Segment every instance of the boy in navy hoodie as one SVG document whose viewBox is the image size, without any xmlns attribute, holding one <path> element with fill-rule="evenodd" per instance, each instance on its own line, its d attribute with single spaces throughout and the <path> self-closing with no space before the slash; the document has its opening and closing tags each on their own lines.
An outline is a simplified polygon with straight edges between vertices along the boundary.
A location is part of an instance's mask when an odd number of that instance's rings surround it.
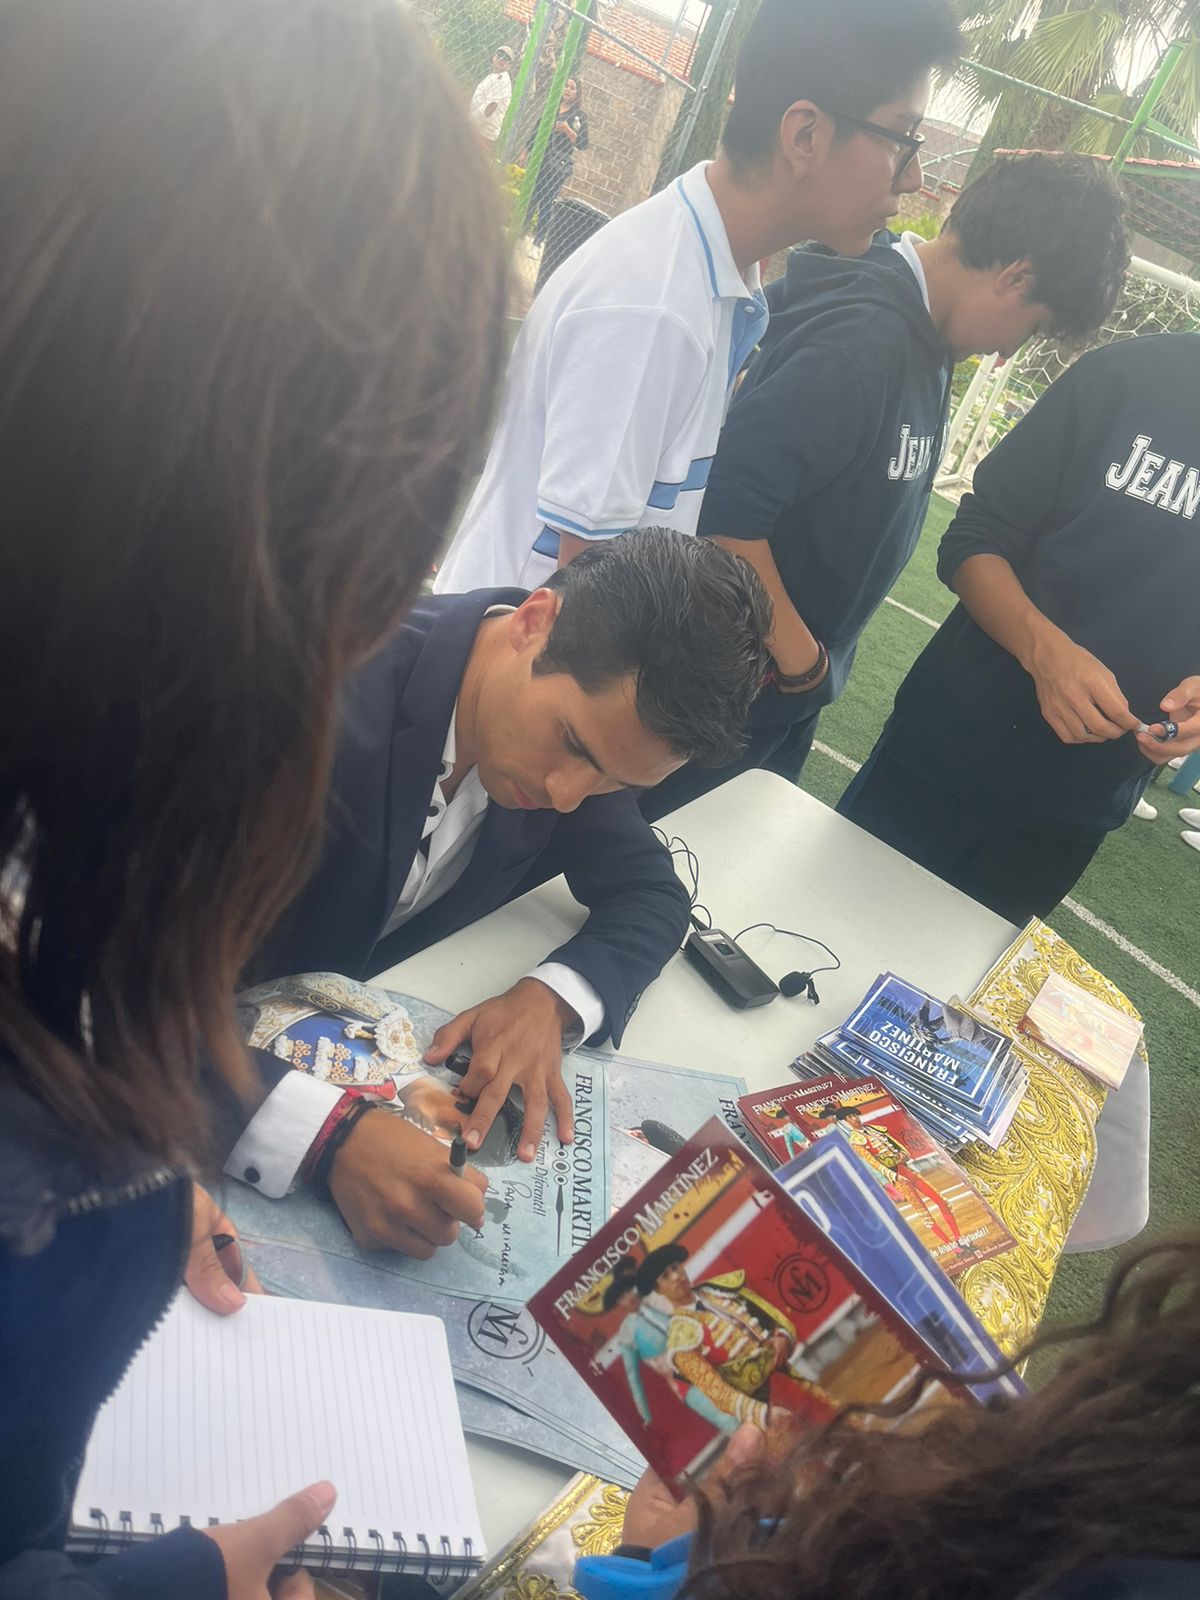
<svg viewBox="0 0 1200 1600">
<path fill-rule="evenodd" d="M 1092 160 L 1071 156 L 1034 155 L 998 160 L 959 197 L 939 238 L 929 242 L 911 234 L 874 245 L 863 258 L 844 259 L 810 247 L 792 252 L 786 277 L 768 290 L 772 320 L 763 347 L 731 407 L 714 460 L 697 530 L 751 561 L 770 593 L 774 608 L 774 677 L 755 707 L 751 745 L 738 764 L 715 772 L 686 767 L 644 797 L 643 812 L 657 818 L 741 771 L 765 766 L 794 778 L 809 752 L 821 708 L 837 697 L 847 680 L 859 638 L 916 548 L 942 450 L 954 363 L 974 353 L 1013 354 L 1036 333 L 1080 336 L 1097 326 L 1114 304 L 1128 260 L 1117 193 Z"/>
<path fill-rule="evenodd" d="M 1071 889 L 1108 832 L 1127 820 L 1155 767 L 1200 745 L 1200 334 L 1165 334 L 1128 339 L 1090 352 L 1071 367 L 981 465 L 939 549 L 939 575 L 961 602 L 913 665 L 875 750 L 838 805 L 840 812 L 1013 923 L 1048 914 Z"/>
</svg>

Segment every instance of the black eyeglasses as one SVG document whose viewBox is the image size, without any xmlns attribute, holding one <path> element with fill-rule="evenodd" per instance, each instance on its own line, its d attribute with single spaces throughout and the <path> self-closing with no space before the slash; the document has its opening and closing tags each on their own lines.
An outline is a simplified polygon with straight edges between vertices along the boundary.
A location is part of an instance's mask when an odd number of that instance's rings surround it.
<svg viewBox="0 0 1200 1600">
<path fill-rule="evenodd" d="M 827 111 L 826 114 L 839 121 L 900 146 L 901 152 L 895 170 L 894 181 L 898 182 L 926 142 L 926 136 L 919 133 L 906 134 L 875 123 L 836 111 Z"/>
</svg>

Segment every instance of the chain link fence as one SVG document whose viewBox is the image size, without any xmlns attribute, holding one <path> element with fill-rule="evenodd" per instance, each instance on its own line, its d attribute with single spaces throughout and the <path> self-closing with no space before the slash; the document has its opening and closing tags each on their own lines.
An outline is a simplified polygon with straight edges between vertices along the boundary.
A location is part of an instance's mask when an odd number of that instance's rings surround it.
<svg viewBox="0 0 1200 1600">
<path fill-rule="evenodd" d="M 522 317 L 548 275 L 607 220 L 645 199 L 697 157 L 697 145 L 715 137 L 738 43 L 757 0 L 409 0 L 461 87 L 479 142 L 496 163 L 513 243 L 512 315 Z M 1084 349 L 1144 333 L 1200 329 L 1200 282 L 1136 258 L 1115 311 L 1088 346 L 1072 349 L 1037 340 L 1001 366 L 992 358 L 963 362 L 955 372 L 950 424 L 937 487 L 954 499 L 969 487 L 976 462 L 1030 409 L 1040 394 Z M 944 104 L 945 121 L 928 120 L 924 193 L 905 197 L 898 223 L 931 236 L 971 171 L 980 138 L 958 123 L 953 95 Z M 775 276 L 785 260 L 782 252 L 766 275 Z"/>
<path fill-rule="evenodd" d="M 977 462 L 1028 412 L 1044 390 L 1084 352 L 1116 341 L 1144 334 L 1200 330 L 1200 283 L 1135 257 L 1116 308 L 1093 338 L 1084 346 L 1066 347 L 1049 340 L 1032 341 L 1010 361 L 999 366 L 993 357 L 961 363 L 955 375 L 954 405 L 937 488 L 955 500 L 968 489 Z"/>
<path fill-rule="evenodd" d="M 706 63 L 716 60 L 738 5 L 700 0 L 576 0 L 410 0 L 467 97 L 469 115 L 482 145 L 497 164 L 514 244 L 512 314 L 523 316 L 539 286 L 572 251 L 609 219 L 646 198 L 682 170 L 691 133 L 707 90 Z"/>
</svg>

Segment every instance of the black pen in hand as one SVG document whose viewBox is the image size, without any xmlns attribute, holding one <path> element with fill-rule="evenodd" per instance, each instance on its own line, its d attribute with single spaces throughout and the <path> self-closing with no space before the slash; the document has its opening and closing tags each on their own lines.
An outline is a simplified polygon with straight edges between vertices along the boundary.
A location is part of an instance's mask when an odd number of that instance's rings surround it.
<svg viewBox="0 0 1200 1600">
<path fill-rule="evenodd" d="M 462 1177 L 467 1162 L 468 1148 L 465 1139 L 460 1135 L 455 1136 L 452 1141 L 450 1151 L 450 1169 L 456 1177 Z M 482 1229 L 474 1229 L 476 1237 L 482 1237 Z"/>
<path fill-rule="evenodd" d="M 240 1288 L 244 1285 L 246 1276 L 246 1264 L 240 1248 L 240 1242 L 235 1234 L 219 1232 L 211 1236 L 212 1246 L 222 1267 L 231 1281 Z M 227 1251 L 232 1252 L 227 1256 L 223 1253 Z"/>
</svg>

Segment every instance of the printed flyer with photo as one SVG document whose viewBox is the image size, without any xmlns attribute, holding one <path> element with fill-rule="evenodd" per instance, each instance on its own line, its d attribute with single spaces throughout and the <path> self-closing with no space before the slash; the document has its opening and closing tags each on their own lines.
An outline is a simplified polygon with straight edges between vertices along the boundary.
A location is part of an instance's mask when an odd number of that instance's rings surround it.
<svg viewBox="0 0 1200 1600">
<path fill-rule="evenodd" d="M 963 1170 L 878 1078 L 838 1079 L 833 1077 L 744 1096 L 739 1105 L 747 1126 L 775 1164 L 787 1161 L 837 1127 L 844 1133 L 855 1154 L 943 1270 L 952 1277 L 976 1263 L 1014 1247 L 1015 1240 Z"/>
<path fill-rule="evenodd" d="M 823 1423 L 848 1403 L 885 1404 L 902 1395 L 926 1367 L 939 1365 L 931 1348 L 852 1265 L 832 1250 L 822 1229 L 715 1118 L 679 1151 L 529 1302 L 532 1315 L 675 1494 L 707 1468 L 739 1425 Z M 947 1394 L 933 1381 L 925 1388 L 925 1404 Z"/>
<path fill-rule="evenodd" d="M 583 1048 L 564 1058 L 564 1078 L 573 1100 L 577 1133 L 573 1145 L 559 1143 L 550 1121 L 532 1164 L 515 1158 L 522 1113 L 514 1095 L 473 1161 L 490 1181 L 481 1234 L 462 1228 L 458 1241 L 425 1263 L 393 1252 L 359 1249 L 332 1203 L 302 1188 L 281 1201 L 234 1182 L 222 1190 L 222 1204 L 238 1227 L 263 1285 L 276 1294 L 435 1314 L 445 1322 L 456 1379 L 527 1414 L 556 1435 L 559 1458 L 593 1472 L 605 1458 L 612 1481 L 635 1482 L 645 1464 L 598 1402 L 582 1392 L 568 1364 L 530 1317 L 524 1302 L 713 1115 L 739 1135 L 744 1131 L 736 1103 L 747 1086 L 737 1077 L 683 1070 Z M 450 1014 L 418 999 L 325 972 L 264 984 L 238 998 L 247 1043 L 285 1058 L 294 1069 L 380 1094 L 382 1102 L 449 1145 L 463 1117 L 455 1073 L 422 1065 L 420 1054 Z M 530 1429 L 530 1448 L 546 1434 Z"/>
</svg>

